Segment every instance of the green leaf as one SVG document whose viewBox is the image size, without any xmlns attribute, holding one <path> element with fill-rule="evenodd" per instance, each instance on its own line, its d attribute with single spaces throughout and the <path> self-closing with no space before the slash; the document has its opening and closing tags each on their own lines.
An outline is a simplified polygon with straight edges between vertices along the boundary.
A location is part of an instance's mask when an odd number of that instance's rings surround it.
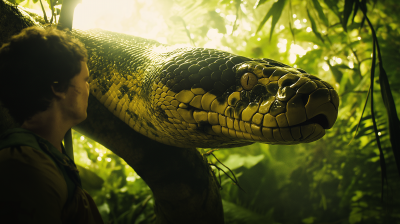
<svg viewBox="0 0 400 224">
<path fill-rule="evenodd" d="M 400 121 L 397 114 L 396 107 L 393 97 L 388 78 L 386 72 L 383 67 L 382 63 L 380 56 L 379 66 L 379 78 L 382 98 L 387 112 L 389 123 L 389 128 L 390 140 L 392 148 L 396 163 L 398 167 L 399 175 L 400 173 L 400 141 L 398 136 L 400 136 Z M 379 52 L 379 57 L 380 55 L 380 51 L 378 48 Z"/>
<path fill-rule="evenodd" d="M 330 69 L 332 72 L 336 80 L 342 80 L 343 74 L 340 70 L 339 71 L 337 64 L 336 66 L 332 66 L 329 61 L 328 59 L 327 61 L 326 61 L 330 68 Z"/>
<path fill-rule="evenodd" d="M 354 23 L 355 15 L 356 17 L 359 8 L 359 4 L 360 3 L 356 2 L 354 7 L 354 11 L 352 19 L 352 25 Z"/>
<path fill-rule="evenodd" d="M 249 169 L 257 164 L 264 159 L 264 155 L 262 154 L 255 156 L 250 155 L 246 156 L 242 156 L 238 154 L 231 154 L 223 163 L 232 170 L 241 167 L 245 167 Z"/>
<path fill-rule="evenodd" d="M 366 0 L 363 0 L 361 1 L 359 6 L 361 11 L 366 12 L 367 12 L 367 9 Z M 360 29 L 361 30 L 365 22 L 366 18 L 364 15 L 363 18 L 361 22 Z"/>
<path fill-rule="evenodd" d="M 272 15 L 272 20 L 270 33 L 270 37 L 269 39 L 271 40 L 275 25 L 276 25 L 281 15 L 286 2 L 286 0 L 278 0 L 278 1 L 274 3 L 262 21 L 259 25 L 257 29 L 257 32 L 260 31 L 265 24 Z"/>
<path fill-rule="evenodd" d="M 345 3 L 343 13 L 342 25 L 344 29 L 345 32 L 347 32 L 347 26 L 348 20 L 350 16 L 353 9 L 353 6 L 355 2 L 355 0 L 345 0 Z"/>
<path fill-rule="evenodd" d="M 316 36 L 318 38 L 324 43 L 324 39 L 323 39 L 321 34 L 319 33 L 314 19 L 311 15 L 307 7 L 307 13 L 311 23 L 311 27 L 313 32 Z"/>
<path fill-rule="evenodd" d="M 338 5 L 337 7 L 338 1 L 334 0 L 324 0 L 325 3 L 332 12 L 334 12 L 334 13 L 341 21 L 341 16 L 339 14 Z"/>
<path fill-rule="evenodd" d="M 325 26 L 329 27 L 329 22 L 323 11 L 323 10 L 318 0 L 312 0 L 314 7 L 314 9 L 316 9 L 318 13 L 319 17 L 323 22 L 325 25 Z"/>
<path fill-rule="evenodd" d="M 96 190 L 100 190 L 102 188 L 104 181 L 101 177 L 100 177 L 94 172 L 79 165 L 76 165 L 79 171 L 79 174 L 81 178 L 83 187 L 86 189 Z"/>
<path fill-rule="evenodd" d="M 258 0 L 254 7 L 254 9 L 258 8 L 259 6 L 267 2 L 269 0 Z"/>
</svg>

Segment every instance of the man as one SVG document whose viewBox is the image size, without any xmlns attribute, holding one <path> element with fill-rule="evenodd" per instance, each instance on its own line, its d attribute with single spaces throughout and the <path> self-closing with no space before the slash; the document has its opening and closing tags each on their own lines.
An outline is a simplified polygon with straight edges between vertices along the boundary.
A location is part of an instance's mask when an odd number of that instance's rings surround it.
<svg viewBox="0 0 400 224">
<path fill-rule="evenodd" d="M 80 179 L 74 162 L 66 155 L 62 145 L 62 140 L 66 132 L 72 127 L 85 120 L 89 93 L 89 72 L 86 64 L 87 58 L 87 53 L 82 43 L 55 29 L 44 29 L 36 27 L 25 28 L 20 34 L 12 37 L 9 43 L 4 44 L 0 49 L 0 101 L 14 119 L 21 124 L 21 128 L 11 129 L 0 135 L 0 223 L 49 223 L 53 224 L 64 223 L 104 223 L 93 200 L 87 192 L 82 189 Z"/>
</svg>

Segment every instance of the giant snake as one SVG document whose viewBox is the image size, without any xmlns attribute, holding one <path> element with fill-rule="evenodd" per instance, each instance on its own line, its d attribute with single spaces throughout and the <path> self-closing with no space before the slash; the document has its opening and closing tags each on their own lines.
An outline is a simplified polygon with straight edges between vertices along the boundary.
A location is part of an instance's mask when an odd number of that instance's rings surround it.
<svg viewBox="0 0 400 224">
<path fill-rule="evenodd" d="M 90 85 L 91 93 L 114 114 L 136 131 L 161 143 L 183 147 L 187 146 L 206 147 L 227 147 L 250 144 L 256 142 L 279 144 L 292 144 L 315 141 L 325 134 L 324 129 L 332 127 L 337 117 L 339 100 L 336 92 L 331 85 L 314 76 L 307 74 L 304 70 L 291 67 L 270 59 L 252 59 L 213 49 L 199 48 L 175 48 L 140 38 L 101 30 L 90 30 L 88 31 L 74 31 L 73 35 L 81 40 L 89 50 L 88 66 L 91 72 Z"/>
<path fill-rule="evenodd" d="M 90 84 L 91 94 L 89 101 L 88 118 L 78 129 L 106 146 L 126 160 L 152 189 L 156 202 L 156 212 L 159 220 L 173 220 L 177 223 L 223 223 L 222 206 L 217 186 L 208 168 L 194 147 L 231 147 L 260 142 L 271 144 L 292 144 L 315 141 L 323 136 L 326 129 L 332 127 L 337 117 L 339 101 L 336 91 L 327 83 L 301 69 L 293 68 L 270 59 L 252 59 L 213 49 L 168 46 L 142 38 L 100 30 L 73 31 L 72 35 L 84 43 L 89 53 Z M 6 42 L 10 35 L 18 33 L 22 28 L 33 25 L 43 26 L 41 18 L 0 1 L 0 28 L 6 32 L 0 32 L 0 43 Z M 0 130 L 12 126 L 1 116 Z M 164 144 L 140 137 L 140 133 Z M 188 148 L 183 151 L 179 147 Z"/>
<path fill-rule="evenodd" d="M 115 115 L 136 131 L 152 139 L 165 144 L 181 147 L 229 147 L 245 145 L 257 142 L 272 144 L 294 144 L 314 141 L 325 135 L 325 130 L 332 127 L 337 117 L 339 102 L 338 94 L 330 84 L 304 71 L 270 59 L 255 59 L 239 56 L 215 49 L 167 46 L 152 40 L 96 29 L 87 31 L 75 30 L 71 34 L 84 43 L 88 51 L 88 67 L 91 75 L 89 81 L 91 94 Z"/>
</svg>

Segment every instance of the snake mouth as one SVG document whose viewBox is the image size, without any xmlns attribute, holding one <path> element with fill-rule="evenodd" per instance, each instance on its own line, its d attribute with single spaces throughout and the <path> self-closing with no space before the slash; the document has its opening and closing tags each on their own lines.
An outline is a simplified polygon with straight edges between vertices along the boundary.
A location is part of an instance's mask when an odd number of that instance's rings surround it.
<svg viewBox="0 0 400 224">
<path fill-rule="evenodd" d="M 328 122 L 328 117 L 322 114 L 320 114 L 308 120 L 297 125 L 295 126 L 302 126 L 310 124 L 319 124 L 322 128 L 327 129 L 329 129 L 331 126 L 329 120 Z"/>
</svg>

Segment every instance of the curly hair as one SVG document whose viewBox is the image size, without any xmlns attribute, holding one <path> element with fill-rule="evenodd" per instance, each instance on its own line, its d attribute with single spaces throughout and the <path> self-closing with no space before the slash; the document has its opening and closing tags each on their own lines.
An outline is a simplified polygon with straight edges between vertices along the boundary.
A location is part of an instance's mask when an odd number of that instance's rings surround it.
<svg viewBox="0 0 400 224">
<path fill-rule="evenodd" d="M 0 49 L 0 100 L 4 107 L 8 109 L 10 114 L 17 122 L 21 123 L 30 118 L 37 113 L 43 111 L 47 110 L 54 96 L 51 86 L 58 92 L 65 92 L 70 84 L 71 79 L 80 73 L 82 61 L 87 61 L 87 52 L 83 44 L 65 33 L 54 28 L 48 28 L 30 27 L 23 30 L 18 34 L 11 37 L 10 42 L 4 44 Z"/>
</svg>

